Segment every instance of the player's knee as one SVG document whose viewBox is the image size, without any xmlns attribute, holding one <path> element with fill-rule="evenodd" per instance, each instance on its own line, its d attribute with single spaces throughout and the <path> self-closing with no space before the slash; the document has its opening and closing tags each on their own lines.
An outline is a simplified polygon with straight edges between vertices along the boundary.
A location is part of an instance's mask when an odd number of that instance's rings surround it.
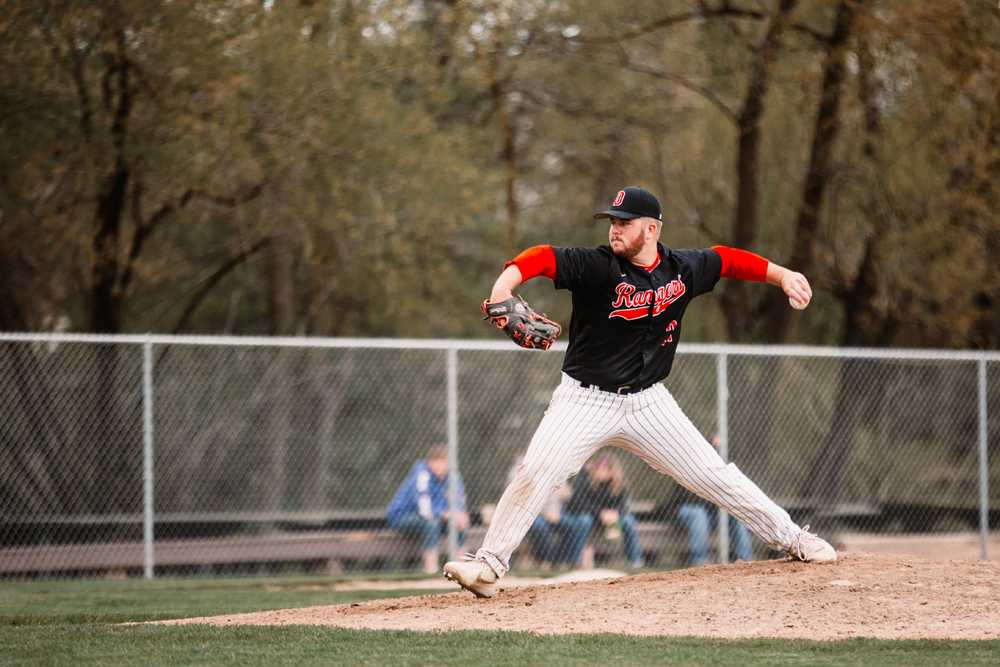
<svg viewBox="0 0 1000 667">
<path fill-rule="evenodd" d="M 544 469 L 541 464 L 523 463 L 518 466 L 511 485 L 514 495 L 515 500 L 521 503 L 527 502 L 535 493 L 543 479 L 544 475 Z"/>
</svg>

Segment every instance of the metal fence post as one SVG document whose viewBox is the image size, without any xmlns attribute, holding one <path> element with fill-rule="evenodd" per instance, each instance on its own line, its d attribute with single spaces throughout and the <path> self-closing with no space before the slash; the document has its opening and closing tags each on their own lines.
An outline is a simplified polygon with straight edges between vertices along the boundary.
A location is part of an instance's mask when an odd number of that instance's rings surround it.
<svg viewBox="0 0 1000 667">
<path fill-rule="evenodd" d="M 143 553 L 144 578 L 151 580 L 154 576 L 154 505 L 153 427 L 153 344 L 148 338 L 143 344 L 143 542 L 144 546 Z"/>
<path fill-rule="evenodd" d="M 456 554 L 458 547 L 458 531 L 454 519 L 454 510 L 457 506 L 459 469 L 458 462 L 458 418 L 457 395 L 457 350 L 450 347 L 447 351 L 447 441 L 449 465 L 449 482 L 448 544 L 449 558 Z"/>
<path fill-rule="evenodd" d="M 717 357 L 717 422 L 718 436 L 720 440 L 719 454 L 724 461 L 728 462 L 728 386 L 727 367 L 728 357 L 726 352 L 720 352 Z M 718 545 L 718 558 L 720 563 L 727 563 L 729 559 L 729 517 L 727 512 L 719 507 L 718 512 L 717 541 Z"/>
<path fill-rule="evenodd" d="M 980 503 L 980 537 L 981 541 L 980 556 L 982 560 L 988 560 L 989 516 L 988 481 L 987 414 L 988 405 L 987 396 L 987 363 L 985 358 L 981 358 L 978 362 L 978 388 L 979 408 L 978 412 L 979 420 L 979 481 Z"/>
</svg>

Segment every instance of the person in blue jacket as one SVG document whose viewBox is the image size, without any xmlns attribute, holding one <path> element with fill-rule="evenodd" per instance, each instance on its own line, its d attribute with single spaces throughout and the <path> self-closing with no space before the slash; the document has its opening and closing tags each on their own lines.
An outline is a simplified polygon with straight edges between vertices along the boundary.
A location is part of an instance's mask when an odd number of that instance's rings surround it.
<svg viewBox="0 0 1000 667">
<path fill-rule="evenodd" d="M 448 494 L 449 484 L 449 466 L 446 447 L 437 444 L 430 450 L 425 458 L 416 462 L 388 505 L 386 516 L 388 525 L 402 534 L 417 540 L 421 543 L 424 573 L 435 574 L 439 566 L 439 544 L 442 536 L 446 533 L 449 516 L 453 516 L 458 532 L 459 547 L 464 545 L 466 531 L 469 526 L 469 517 L 465 505 L 465 493 L 461 478 L 457 472 L 457 495 L 454 513 L 449 506 Z"/>
</svg>

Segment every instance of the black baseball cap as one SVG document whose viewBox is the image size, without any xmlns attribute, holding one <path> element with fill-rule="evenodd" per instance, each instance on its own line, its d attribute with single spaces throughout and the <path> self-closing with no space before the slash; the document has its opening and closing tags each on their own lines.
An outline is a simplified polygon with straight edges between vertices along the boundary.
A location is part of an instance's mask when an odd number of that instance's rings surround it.
<svg viewBox="0 0 1000 667">
<path fill-rule="evenodd" d="M 593 215 L 594 219 L 605 218 L 616 218 L 628 220 L 641 217 L 650 217 L 662 221 L 662 213 L 660 204 L 655 196 L 643 188 L 636 186 L 628 186 L 618 192 L 613 200 L 610 208 Z"/>
</svg>

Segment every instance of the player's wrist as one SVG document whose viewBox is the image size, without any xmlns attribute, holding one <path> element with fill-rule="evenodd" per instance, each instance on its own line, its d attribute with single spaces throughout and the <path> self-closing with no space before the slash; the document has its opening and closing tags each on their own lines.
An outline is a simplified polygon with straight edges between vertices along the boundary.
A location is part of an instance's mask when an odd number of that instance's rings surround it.
<svg viewBox="0 0 1000 667">
<path fill-rule="evenodd" d="M 512 297 L 513 295 L 512 290 L 508 289 L 494 289 L 491 293 L 489 299 L 489 303 L 496 303 L 504 301 Z"/>
<path fill-rule="evenodd" d="M 767 283 L 776 286 L 781 287 L 783 286 L 783 282 L 791 272 L 782 266 L 769 261 L 765 278 Z"/>
<path fill-rule="evenodd" d="M 490 303 L 496 303 L 511 298 L 513 291 L 522 281 L 522 277 L 519 268 L 515 265 L 511 264 L 500 275 L 492 287 L 491 294 L 489 300 Z"/>
</svg>

